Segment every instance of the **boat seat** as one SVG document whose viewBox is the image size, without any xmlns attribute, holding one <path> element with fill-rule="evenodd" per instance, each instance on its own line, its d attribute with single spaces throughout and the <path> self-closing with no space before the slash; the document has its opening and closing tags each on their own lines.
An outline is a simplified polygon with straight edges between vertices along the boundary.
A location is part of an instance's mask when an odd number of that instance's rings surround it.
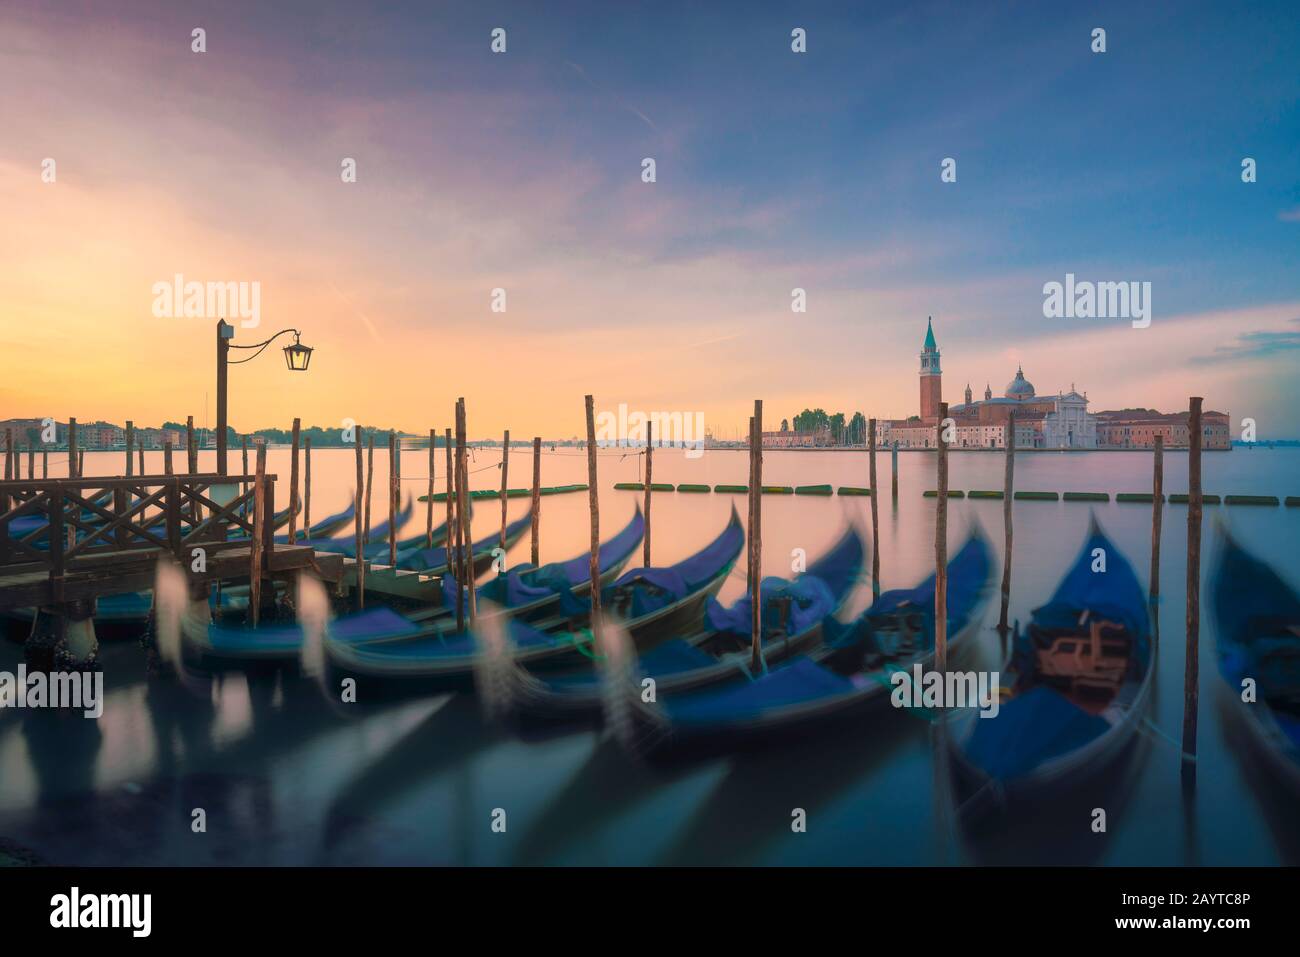
<svg viewBox="0 0 1300 957">
<path fill-rule="evenodd" d="M 1100 694 L 1110 696 L 1116 692 L 1128 671 L 1130 656 L 1128 635 L 1123 626 L 1115 622 L 1104 620 L 1089 621 L 1087 634 L 1077 632 L 1065 635 L 1051 636 L 1047 647 L 1037 647 L 1036 654 L 1038 669 L 1044 678 L 1066 686 L 1080 695 Z"/>
</svg>

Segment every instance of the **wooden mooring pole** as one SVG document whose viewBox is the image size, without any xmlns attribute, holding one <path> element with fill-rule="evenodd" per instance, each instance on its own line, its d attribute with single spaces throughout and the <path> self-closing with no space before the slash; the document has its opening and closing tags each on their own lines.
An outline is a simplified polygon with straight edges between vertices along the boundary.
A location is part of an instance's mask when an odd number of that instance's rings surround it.
<svg viewBox="0 0 1300 957">
<path fill-rule="evenodd" d="M 872 598 L 878 598 L 880 594 L 880 572 L 878 518 L 878 492 L 876 458 L 876 419 L 871 417 L 868 421 L 869 470 L 869 482 L 871 493 L 870 512 L 872 525 L 871 558 Z"/>
<path fill-rule="evenodd" d="M 891 484 L 891 492 L 893 501 L 897 501 L 898 497 L 898 445 L 896 439 L 891 444 L 891 471 L 892 475 Z"/>
<path fill-rule="evenodd" d="M 999 631 L 1005 636 L 1008 629 L 1008 619 L 1013 547 L 1013 529 L 1014 465 L 1016 446 L 1016 426 L 1014 409 L 1009 412 L 1004 441 L 1005 451 L 1005 465 L 1003 503 L 1004 531 L 1004 553 L 999 624 Z"/>
<path fill-rule="evenodd" d="M 597 455 L 594 420 L 594 397 L 587 394 L 584 398 L 585 409 L 590 523 L 590 564 L 591 626 L 596 653 L 603 653 L 599 547 L 599 517 Z"/>
<path fill-rule="evenodd" d="M 244 434 L 241 438 L 242 456 L 242 473 L 245 477 L 249 475 L 248 437 Z M 249 485 L 246 480 L 243 484 L 243 492 L 247 493 Z"/>
<path fill-rule="evenodd" d="M 762 643 L 762 597 L 761 593 L 762 573 L 761 558 L 762 530 L 762 438 L 763 432 L 762 411 L 762 399 L 755 399 L 754 404 L 751 449 L 753 463 L 752 470 L 754 476 L 752 525 L 750 529 L 752 578 L 751 605 L 751 628 L 752 632 L 751 673 L 757 676 L 763 668 Z"/>
<path fill-rule="evenodd" d="M 1201 479 L 1202 421 L 1202 397 L 1191 397 L 1189 412 L 1187 554 L 1186 606 L 1186 637 L 1182 755 L 1181 775 L 1186 786 L 1194 787 L 1196 777 L 1197 729 L 1199 698 L 1199 620 L 1200 554 L 1203 501 Z"/>
<path fill-rule="evenodd" d="M 535 566 L 540 565 L 540 500 L 541 458 L 541 437 L 533 437 L 533 470 L 531 504 L 531 563 Z"/>
<path fill-rule="evenodd" d="M 138 474 L 142 475 L 146 474 L 145 469 L 145 450 L 143 441 L 137 437 L 136 446 L 137 444 L 138 461 L 139 465 L 138 470 Z"/>
<path fill-rule="evenodd" d="M 390 429 L 389 436 L 389 483 L 388 487 L 389 565 L 395 568 L 397 561 L 397 518 L 399 505 L 400 487 L 399 463 L 396 432 Z"/>
<path fill-rule="evenodd" d="M 35 449 L 33 445 L 29 444 L 28 447 L 28 480 L 35 480 Z"/>
<path fill-rule="evenodd" d="M 429 434 L 428 479 L 426 501 L 426 531 L 425 548 L 433 548 L 433 518 L 435 487 L 436 459 L 436 430 L 431 428 Z"/>
<path fill-rule="evenodd" d="M 1163 499 L 1163 435 L 1157 433 L 1154 437 L 1153 456 L 1153 499 L 1151 563 L 1149 581 L 1149 603 L 1153 606 L 1157 604 L 1159 595 L 1159 562 L 1162 527 Z"/>
<path fill-rule="evenodd" d="M 42 449 L 42 479 L 48 479 L 49 475 L 49 453 L 48 449 Z"/>
<path fill-rule="evenodd" d="M 747 469 L 748 473 L 747 484 L 747 510 L 745 526 L 746 530 L 746 595 L 752 595 L 754 573 L 752 543 L 752 532 L 754 521 L 755 497 L 756 493 L 753 450 L 755 441 L 754 434 L 754 420 L 752 414 L 748 419 L 747 445 L 748 455 Z"/>
<path fill-rule="evenodd" d="M 124 475 L 130 478 L 134 473 L 134 464 L 133 460 L 135 432 L 134 425 L 132 420 L 127 420 L 125 426 L 125 470 Z"/>
<path fill-rule="evenodd" d="M 187 434 L 187 472 L 190 476 L 198 473 L 198 451 L 193 424 L 193 416 L 189 415 L 186 428 Z M 191 520 L 196 526 L 201 519 L 197 502 L 191 501 L 190 506 Z"/>
<path fill-rule="evenodd" d="M 354 522 L 358 608 L 364 610 L 366 558 L 364 551 L 364 538 L 362 522 L 364 488 L 363 483 L 363 452 L 360 432 L 354 437 L 355 463 Z"/>
<path fill-rule="evenodd" d="M 68 476 L 72 478 L 78 478 L 77 426 L 77 419 L 70 417 L 69 420 L 67 437 L 68 453 Z"/>
<path fill-rule="evenodd" d="M 373 429 L 368 437 L 367 468 L 365 485 L 364 518 L 364 544 L 370 544 L 371 514 L 373 475 L 374 443 L 374 434 Z"/>
<path fill-rule="evenodd" d="M 295 417 L 292 422 L 291 433 L 290 491 L 289 502 L 288 537 L 290 544 L 296 544 L 299 508 L 300 504 L 299 493 L 299 454 L 301 418 Z"/>
<path fill-rule="evenodd" d="M 451 561 L 452 548 L 456 540 L 456 536 L 453 529 L 453 523 L 456 482 L 453 458 L 453 428 L 446 428 L 444 433 L 446 477 L 445 516 L 446 521 L 444 543 L 445 550 L 448 557 L 448 570 L 455 577 L 457 573 Z"/>
<path fill-rule="evenodd" d="M 304 539 L 309 542 L 311 538 L 311 454 L 312 448 L 311 437 L 307 435 L 304 439 L 304 474 L 303 519 Z"/>
<path fill-rule="evenodd" d="M 501 526 L 499 538 L 499 547 L 504 550 L 506 546 L 507 510 L 507 493 L 510 434 L 508 429 L 504 431 L 502 451 L 500 494 L 501 518 Z"/>
<path fill-rule="evenodd" d="M 173 445 L 171 437 L 164 438 L 163 450 L 164 472 L 165 475 L 173 475 Z"/>
<path fill-rule="evenodd" d="M 249 607 L 253 628 L 258 625 L 261 604 L 262 582 L 263 547 L 265 524 L 274 518 L 265 514 L 266 485 L 265 481 L 266 443 L 259 443 L 256 456 L 256 470 L 254 486 L 254 504 L 253 531 L 250 543 L 250 602 Z"/>
<path fill-rule="evenodd" d="M 646 458 L 644 482 L 644 526 L 643 549 L 643 565 L 647 568 L 651 567 L 651 512 L 653 440 L 652 433 L 653 423 L 647 420 L 646 427 Z"/>
<path fill-rule="evenodd" d="M 468 612 L 469 626 L 473 627 L 476 621 L 476 596 L 474 586 L 475 578 L 472 531 L 469 516 L 469 502 L 470 498 L 467 438 L 467 410 L 464 398 L 458 400 L 459 408 L 458 424 L 460 465 L 458 479 L 458 513 L 462 545 L 460 549 L 463 575 L 460 580 L 463 584 Z"/>
<path fill-rule="evenodd" d="M 947 521 L 948 471 L 947 443 L 944 436 L 946 421 L 948 417 L 948 404 L 940 401 L 937 428 L 937 495 L 935 529 L 935 554 L 936 568 L 935 591 L 935 670 L 942 674 L 946 672 L 947 656 Z"/>
</svg>

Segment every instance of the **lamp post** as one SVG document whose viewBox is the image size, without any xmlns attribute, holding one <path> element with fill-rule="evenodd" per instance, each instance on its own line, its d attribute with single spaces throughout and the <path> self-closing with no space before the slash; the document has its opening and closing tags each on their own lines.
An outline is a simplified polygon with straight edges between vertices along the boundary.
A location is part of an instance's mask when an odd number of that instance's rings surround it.
<svg viewBox="0 0 1300 957">
<path fill-rule="evenodd" d="M 235 345 L 230 341 L 234 335 L 234 327 L 221 318 L 217 326 L 217 473 L 227 475 L 227 379 L 228 365 L 251 361 L 276 339 L 288 333 L 294 334 L 294 343 L 283 349 L 289 371 L 307 371 L 313 349 L 300 343 L 300 331 L 290 328 L 282 330 L 262 342 L 251 345 Z M 229 349 L 257 350 L 252 354 L 242 359 L 230 360 Z"/>
</svg>

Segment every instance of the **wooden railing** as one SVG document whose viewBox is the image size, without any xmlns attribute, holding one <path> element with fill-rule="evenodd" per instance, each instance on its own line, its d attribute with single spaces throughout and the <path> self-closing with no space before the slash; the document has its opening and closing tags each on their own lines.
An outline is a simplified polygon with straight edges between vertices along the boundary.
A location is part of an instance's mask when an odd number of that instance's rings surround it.
<svg viewBox="0 0 1300 957">
<path fill-rule="evenodd" d="M 253 511 L 255 477 L 205 474 L 122 477 L 88 477 L 76 479 L 0 481 L 0 571 L 8 574 L 43 570 L 60 579 L 77 559 L 152 549 L 170 552 L 180 561 L 188 562 L 193 548 L 202 546 L 207 552 L 248 545 L 254 536 Z M 265 564 L 274 550 L 274 475 L 264 475 L 264 519 L 260 530 Z M 209 495 L 214 486 L 230 486 L 235 493 L 224 505 Z M 15 521 L 29 519 L 11 533 Z"/>
</svg>

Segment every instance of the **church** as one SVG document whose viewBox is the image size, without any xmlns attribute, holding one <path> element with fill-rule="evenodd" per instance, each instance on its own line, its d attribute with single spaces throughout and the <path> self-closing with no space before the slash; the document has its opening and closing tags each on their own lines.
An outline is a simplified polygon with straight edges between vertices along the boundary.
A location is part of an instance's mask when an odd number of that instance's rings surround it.
<svg viewBox="0 0 1300 957">
<path fill-rule="evenodd" d="M 949 415 L 956 425 L 956 437 L 950 448 L 997 449 L 1005 447 L 1007 426 L 1011 413 L 1015 414 L 1017 447 L 1043 449 L 1097 449 L 1097 419 L 1087 411 L 1088 399 L 1073 388 L 1068 392 L 1040 396 L 1019 367 L 1014 378 L 1008 383 L 1002 396 L 994 397 L 990 386 L 986 384 L 983 400 L 975 401 L 968 382 L 963 403 L 949 406 Z M 939 351 L 930 318 L 920 358 L 920 414 L 905 420 L 890 420 L 882 423 L 882 444 L 908 448 L 931 448 L 936 446 L 939 405 L 942 400 L 942 375 Z"/>
</svg>

